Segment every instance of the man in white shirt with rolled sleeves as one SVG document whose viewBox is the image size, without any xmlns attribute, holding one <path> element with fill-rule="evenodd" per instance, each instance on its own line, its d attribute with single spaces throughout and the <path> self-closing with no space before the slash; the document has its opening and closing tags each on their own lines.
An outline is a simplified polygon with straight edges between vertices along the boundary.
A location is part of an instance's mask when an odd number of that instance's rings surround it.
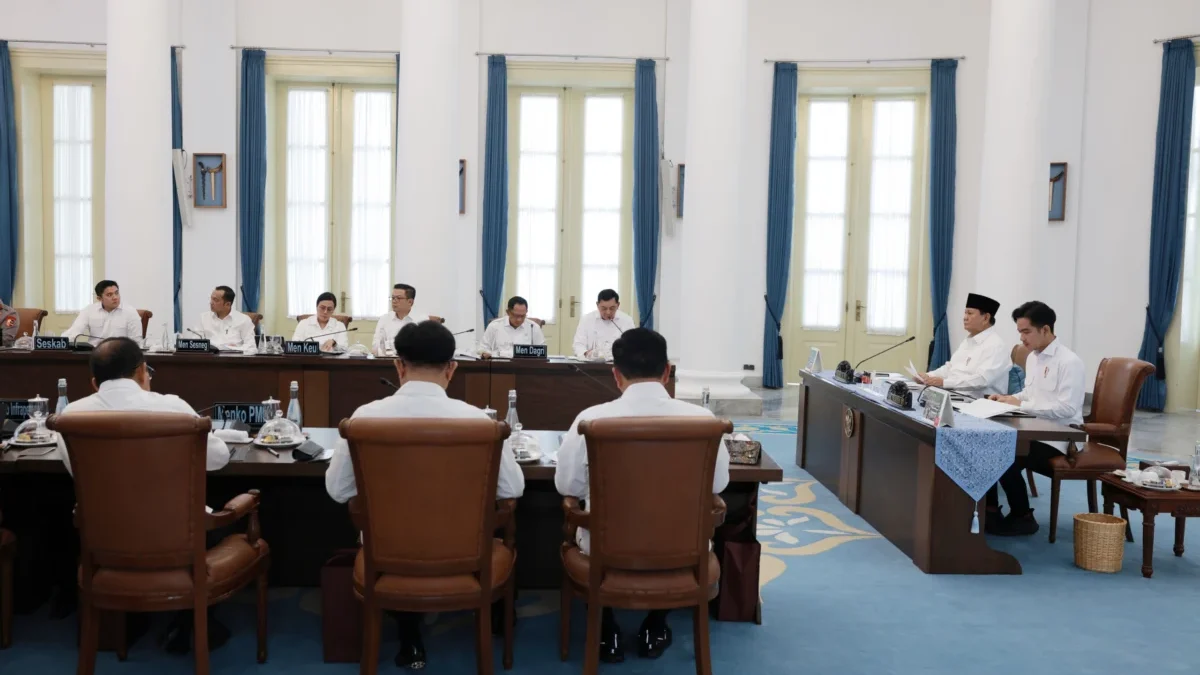
<svg viewBox="0 0 1200 675">
<path fill-rule="evenodd" d="M 671 375 L 666 340 L 659 334 L 647 328 L 634 328 L 625 332 L 613 345 L 614 377 L 622 395 L 617 400 L 591 407 L 580 413 L 563 438 L 556 459 L 555 484 L 560 494 L 586 500 L 589 495 L 589 478 L 586 442 L 578 431 L 579 421 L 618 417 L 667 417 L 680 416 L 713 417 L 709 409 L 672 398 L 665 387 Z M 657 658 L 670 646 L 672 638 L 666 623 L 666 611 L 654 610 L 647 615 L 638 634 L 638 653 L 645 658 Z M 606 607 L 603 612 L 601 634 L 601 661 L 620 662 L 624 657 L 620 631 L 610 609 Z M 718 450 L 713 478 L 713 494 L 720 494 L 729 483 L 729 455 L 722 442 Z M 582 527 L 576 536 L 580 549 L 584 554 L 590 553 L 590 534 Z"/>
<path fill-rule="evenodd" d="M 513 344 L 530 345 L 545 345 L 544 333 L 537 322 L 528 319 L 528 303 L 522 296 L 513 296 L 507 303 L 506 316 L 495 319 L 488 325 L 481 342 L 482 357 L 486 358 L 497 357 L 511 357 Z"/>
<path fill-rule="evenodd" d="M 113 280 L 102 280 L 95 285 L 96 302 L 81 310 L 72 324 L 62 335 L 73 340 L 80 336 L 88 336 L 87 341 L 96 346 L 104 339 L 111 337 L 128 337 L 141 345 L 143 340 L 141 318 L 135 309 L 127 308 L 122 305 L 119 285 Z"/>
<path fill-rule="evenodd" d="M 489 419 L 485 412 L 465 402 L 449 398 L 446 389 L 457 367 L 454 357 L 456 342 L 451 332 L 438 322 L 427 320 L 417 324 L 404 326 L 393 341 L 396 355 L 395 365 L 401 386 L 392 396 L 360 406 L 351 417 L 441 419 L 452 418 Z M 327 492 L 337 502 L 346 502 L 357 494 L 354 470 L 347 443 L 344 439 L 338 441 L 325 476 Z M 425 664 L 425 654 L 419 631 L 419 614 L 405 612 L 399 614 L 401 648 L 395 659 L 397 666 L 404 668 L 422 668 Z M 524 475 L 511 450 L 506 449 L 501 456 L 496 499 L 512 499 L 520 497 L 524 490 Z"/>
<path fill-rule="evenodd" d="M 201 314 L 199 332 L 202 337 L 208 339 L 213 346 L 226 349 L 238 350 L 256 346 L 255 329 L 252 320 L 246 315 L 233 309 L 233 303 L 236 298 L 235 292 L 229 286 L 217 286 L 210 296 L 210 311 Z"/>
<path fill-rule="evenodd" d="M 580 320 L 573 341 L 573 351 L 575 356 L 581 358 L 611 358 L 613 343 L 626 331 L 635 327 L 632 318 L 619 310 L 620 300 L 618 293 L 612 289 L 603 289 L 598 295 L 596 306 L 597 310 L 584 315 Z"/>
<path fill-rule="evenodd" d="M 1022 304 L 1013 312 L 1022 344 L 1031 351 L 1025 364 L 1025 388 L 1015 396 L 993 395 L 988 398 L 1020 407 L 1022 411 L 1067 425 L 1082 423 L 1082 412 L 1085 393 L 1085 369 L 1081 358 L 1058 340 L 1053 332 L 1057 313 L 1040 300 Z M 987 497 L 988 514 L 986 529 L 988 533 L 1004 536 L 1032 535 L 1040 529 L 1033 515 L 1023 474 L 1026 467 L 1048 474 L 1053 459 L 1064 455 L 1067 448 L 1066 442 L 1032 442 L 1028 455 L 1018 458 L 1000 479 L 998 484 L 1004 489 L 1010 508 L 1009 516 L 1001 518 L 995 486 L 990 490 Z"/>
<path fill-rule="evenodd" d="M 1000 306 L 998 302 L 986 296 L 969 293 L 963 317 L 963 326 L 969 335 L 953 353 L 951 360 L 935 370 L 919 374 L 919 381 L 927 385 L 944 388 L 977 396 L 1004 395 L 1008 393 L 1008 376 L 1011 369 L 1011 348 L 994 328 L 996 314 Z"/>
<path fill-rule="evenodd" d="M 400 330 L 407 325 L 420 323 L 431 317 L 412 313 L 416 291 L 412 285 L 399 283 L 394 285 L 391 294 L 391 311 L 383 316 L 378 320 L 372 343 L 372 351 L 377 356 L 383 356 L 388 355 Z"/>
<path fill-rule="evenodd" d="M 292 338 L 293 341 L 302 341 L 315 338 L 320 342 L 320 350 L 327 352 L 346 349 L 348 341 L 346 325 L 332 315 L 336 308 L 336 296 L 330 292 L 325 292 L 318 296 L 316 307 L 316 313 L 298 322 Z"/>
</svg>

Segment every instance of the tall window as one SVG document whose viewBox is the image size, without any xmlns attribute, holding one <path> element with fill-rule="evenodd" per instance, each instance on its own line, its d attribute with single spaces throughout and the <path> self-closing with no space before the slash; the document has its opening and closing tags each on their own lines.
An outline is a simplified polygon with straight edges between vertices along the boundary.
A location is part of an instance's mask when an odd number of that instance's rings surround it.
<svg viewBox="0 0 1200 675">
<path fill-rule="evenodd" d="M 91 84 L 52 84 L 52 172 L 54 279 L 54 311 L 59 312 L 77 312 L 92 302 L 93 268 L 93 90 Z"/>
<path fill-rule="evenodd" d="M 1196 231 L 1200 198 L 1200 86 L 1196 86 L 1194 92 L 1187 204 L 1185 226 L 1185 239 L 1181 305 L 1184 309 L 1181 313 L 1181 329 L 1184 342 L 1195 342 L 1200 336 L 1196 335 L 1200 311 L 1193 308 L 1197 301 L 1194 287 L 1197 251 L 1196 250 Z"/>
<path fill-rule="evenodd" d="M 583 298 L 595 298 L 602 289 L 619 287 L 623 152 L 623 99 L 618 96 L 588 96 L 585 101 L 585 121 L 583 183 L 583 229 L 581 294 Z"/>
<path fill-rule="evenodd" d="M 329 288 L 327 226 L 330 222 L 328 181 L 330 157 L 328 107 L 329 92 L 325 90 L 292 89 L 288 92 L 286 191 L 288 315 L 293 316 L 311 312 L 316 297 Z"/>
<path fill-rule="evenodd" d="M 908 288 L 909 242 L 913 177 L 913 151 L 915 104 L 914 100 L 884 100 L 874 104 L 874 130 L 872 148 L 867 297 L 867 331 L 874 334 L 903 335 L 908 329 Z"/>
<path fill-rule="evenodd" d="M 349 271 L 350 297 L 355 298 L 355 308 L 362 316 L 377 317 L 388 311 L 389 301 L 385 296 L 390 286 L 390 242 L 393 183 L 392 179 L 394 130 L 392 125 L 393 97 L 390 92 L 372 91 L 356 91 L 354 95 L 354 132 L 352 183 L 351 244 Z M 389 242 L 388 246 L 380 246 L 381 242 Z"/>
<path fill-rule="evenodd" d="M 557 318 L 557 289 L 560 143 L 559 118 L 560 98 L 556 96 L 526 95 L 520 98 L 520 146 L 518 177 L 517 267 L 516 294 L 526 298 L 544 320 L 552 322 Z"/>
<path fill-rule="evenodd" d="M 842 326 L 845 255 L 846 196 L 847 180 L 849 104 L 846 100 L 813 101 L 810 106 L 810 122 L 808 131 L 807 184 L 804 212 L 804 269 L 802 322 L 805 328 L 835 330 Z"/>
</svg>

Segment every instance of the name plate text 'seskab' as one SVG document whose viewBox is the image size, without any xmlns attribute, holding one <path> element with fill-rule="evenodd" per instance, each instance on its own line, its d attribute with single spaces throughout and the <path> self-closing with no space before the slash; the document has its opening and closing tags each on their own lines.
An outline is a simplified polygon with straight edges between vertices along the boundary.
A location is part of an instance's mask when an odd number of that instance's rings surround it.
<svg viewBox="0 0 1200 675">
<path fill-rule="evenodd" d="M 38 336 L 34 338 L 34 350 L 39 351 L 71 351 L 71 340 L 66 337 L 46 337 Z"/>
</svg>

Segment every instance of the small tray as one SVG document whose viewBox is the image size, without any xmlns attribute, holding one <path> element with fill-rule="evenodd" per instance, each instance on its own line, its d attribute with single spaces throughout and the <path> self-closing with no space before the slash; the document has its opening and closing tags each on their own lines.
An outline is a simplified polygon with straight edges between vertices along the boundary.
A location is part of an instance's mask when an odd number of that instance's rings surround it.
<svg viewBox="0 0 1200 675">
<path fill-rule="evenodd" d="M 544 454 L 539 450 L 531 450 L 527 452 L 526 457 L 517 457 L 516 460 L 518 464 L 539 464 Z"/>
<path fill-rule="evenodd" d="M 279 450 L 293 449 L 301 445 L 305 439 L 296 440 L 282 443 L 268 443 L 256 438 L 252 443 L 254 446 Z"/>
</svg>

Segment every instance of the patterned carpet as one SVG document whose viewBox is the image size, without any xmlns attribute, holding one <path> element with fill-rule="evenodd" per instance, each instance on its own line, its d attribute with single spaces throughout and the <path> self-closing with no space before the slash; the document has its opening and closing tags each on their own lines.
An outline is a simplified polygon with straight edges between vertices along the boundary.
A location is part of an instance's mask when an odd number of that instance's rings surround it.
<svg viewBox="0 0 1200 675">
<path fill-rule="evenodd" d="M 795 424 L 752 422 L 736 427 L 757 437 L 785 470 L 786 482 L 763 487 L 759 535 L 763 545 L 762 578 L 764 625 L 711 623 L 713 673 L 1008 674 L 1018 669 L 1028 673 L 1194 673 L 1198 669 L 1189 652 L 1197 623 L 1189 610 L 1200 605 L 1200 570 L 1192 553 L 1178 559 L 1171 554 L 1170 520 L 1160 519 L 1153 581 L 1141 578 L 1140 514 L 1133 517 L 1139 543 L 1126 546 L 1124 570 L 1114 575 L 1093 574 L 1073 566 L 1070 514 L 1086 510 L 1082 485 L 1064 487 L 1059 543 L 1050 545 L 1043 532 L 1030 538 L 992 542 L 1020 558 L 1026 573 L 1018 577 L 929 576 L 920 572 L 908 559 L 793 464 Z M 286 588 L 272 591 L 269 663 L 255 664 L 252 598 L 241 597 L 216 610 L 235 637 L 213 655 L 213 673 L 272 675 L 357 673 L 357 664 L 322 664 L 318 591 Z M 576 602 L 571 660 L 563 664 L 557 658 L 557 593 L 521 593 L 514 673 L 579 673 L 584 639 L 582 605 Z M 0 674 L 74 673 L 74 619 L 48 621 L 44 611 L 16 620 L 13 648 L 0 653 Z M 474 652 L 469 614 L 445 614 L 431 618 L 425 632 L 431 673 L 474 673 Z M 109 652 L 98 657 L 98 674 L 154 675 L 191 673 L 191 658 L 166 655 L 148 636 L 133 647 L 125 664 Z M 690 614 L 676 613 L 670 617 L 676 644 L 658 661 L 641 661 L 631 654 L 626 664 L 601 667 L 605 672 L 694 674 Z M 396 672 L 390 661 L 396 646 L 388 626 L 380 655 L 382 672 Z M 631 634 L 641 621 L 637 613 L 617 613 L 624 630 Z M 1034 504 L 1041 522 L 1046 523 L 1047 489 Z M 1186 541 L 1199 553 L 1198 523 Z M 501 672 L 499 644 L 495 644 L 495 672 Z"/>
</svg>

